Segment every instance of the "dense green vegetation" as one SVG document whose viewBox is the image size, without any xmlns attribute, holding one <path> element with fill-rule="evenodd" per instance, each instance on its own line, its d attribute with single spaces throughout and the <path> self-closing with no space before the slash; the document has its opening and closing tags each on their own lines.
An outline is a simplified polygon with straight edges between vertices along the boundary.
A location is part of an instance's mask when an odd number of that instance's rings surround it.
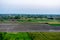
<svg viewBox="0 0 60 40">
<path fill-rule="evenodd" d="M 48 25 L 55 26 L 60 26 L 60 24 L 50 24 Z"/>
<path fill-rule="evenodd" d="M 31 32 L 29 33 L 32 39 L 35 40 L 60 40 L 60 32 Z"/>
<path fill-rule="evenodd" d="M 60 32 L 0 32 L 0 40 L 60 40 Z"/>
<path fill-rule="evenodd" d="M 22 33 L 24 32 L 14 33 L 16 32 L 10 33 L 12 32 L 8 33 L 6 32 L 2 32 L 0 33 L 1 37 L 0 35 L 0 40 L 31 40 L 31 39 L 27 32 L 26 32 Z"/>
</svg>

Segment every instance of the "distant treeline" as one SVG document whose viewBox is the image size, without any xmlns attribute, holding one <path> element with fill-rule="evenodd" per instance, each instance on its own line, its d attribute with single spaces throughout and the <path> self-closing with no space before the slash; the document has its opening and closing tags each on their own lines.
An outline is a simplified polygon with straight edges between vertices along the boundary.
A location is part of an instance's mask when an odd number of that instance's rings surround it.
<svg viewBox="0 0 60 40">
<path fill-rule="evenodd" d="M 20 19 L 21 17 L 28 18 L 43 18 L 54 19 L 60 19 L 60 15 L 48 15 L 36 14 L 0 14 L 0 19 L 4 18 L 5 19 Z"/>
</svg>

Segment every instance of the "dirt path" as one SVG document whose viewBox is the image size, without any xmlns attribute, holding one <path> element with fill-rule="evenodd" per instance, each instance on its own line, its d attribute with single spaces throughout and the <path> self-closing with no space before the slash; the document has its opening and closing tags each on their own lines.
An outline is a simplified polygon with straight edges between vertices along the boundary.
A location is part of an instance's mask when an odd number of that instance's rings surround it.
<svg viewBox="0 0 60 40">
<path fill-rule="evenodd" d="M 5 32 L 3 31 L 8 32 L 19 32 L 24 31 L 22 32 L 29 31 L 27 32 L 34 31 L 60 31 L 60 27 L 59 26 L 57 27 L 56 25 L 56 27 L 48 25 L 49 24 L 44 24 L 34 23 L 36 24 L 32 23 L 23 23 L 17 24 L 19 23 L 15 24 L 17 23 L 14 24 L 8 23 L 9 24 L 3 23 L 1 24 L 0 25 L 0 31 L 1 31 Z"/>
</svg>

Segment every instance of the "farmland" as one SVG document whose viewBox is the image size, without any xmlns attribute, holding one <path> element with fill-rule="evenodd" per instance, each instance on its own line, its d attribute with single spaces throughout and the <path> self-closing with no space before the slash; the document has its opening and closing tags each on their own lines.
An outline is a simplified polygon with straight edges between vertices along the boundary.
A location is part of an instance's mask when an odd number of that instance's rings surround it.
<svg viewBox="0 0 60 40">
<path fill-rule="evenodd" d="M 0 32 L 0 40 L 60 40 L 60 32 Z"/>
<path fill-rule="evenodd" d="M 26 31 L 26 32 L 29 31 L 29 32 L 32 31 L 53 31 L 51 30 L 58 32 L 56 31 L 60 31 L 60 15 L 42 15 L 38 14 L 40 15 L 37 15 L 33 14 L 35 15 L 31 14 L 0 14 L 0 31 L 3 32 L 1 31 L 5 32 L 9 32 L 7 31 L 12 32 L 16 31 L 14 32 Z"/>
<path fill-rule="evenodd" d="M 0 14 L 0 23 L 15 23 L 16 22 L 16 23 L 28 23 L 29 22 L 29 23 L 41 23 L 42 24 L 43 23 L 43 24 L 48 24 L 51 25 L 51 24 L 55 26 L 60 26 L 60 15 L 41 15 L 39 14 L 39 15 L 33 15 L 33 14 Z M 59 25 L 57 25 L 58 23 Z M 56 24 L 56 25 L 55 25 Z"/>
</svg>

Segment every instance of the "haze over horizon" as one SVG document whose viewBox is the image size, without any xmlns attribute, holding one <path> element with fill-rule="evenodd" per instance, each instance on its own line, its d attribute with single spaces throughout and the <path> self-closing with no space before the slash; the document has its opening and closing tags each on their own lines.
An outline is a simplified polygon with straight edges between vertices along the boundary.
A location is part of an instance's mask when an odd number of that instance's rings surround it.
<svg viewBox="0 0 60 40">
<path fill-rule="evenodd" d="M 0 14 L 11 14 L 9 13 L 14 14 L 18 14 L 16 13 L 21 14 L 60 14 L 60 0 L 0 0 Z"/>
</svg>

